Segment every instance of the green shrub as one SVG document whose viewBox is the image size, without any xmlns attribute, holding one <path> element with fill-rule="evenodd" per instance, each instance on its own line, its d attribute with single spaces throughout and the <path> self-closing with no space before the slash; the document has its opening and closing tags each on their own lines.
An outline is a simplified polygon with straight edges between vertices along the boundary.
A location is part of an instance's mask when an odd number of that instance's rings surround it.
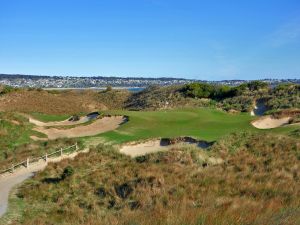
<svg viewBox="0 0 300 225">
<path fill-rule="evenodd" d="M 5 86 L 0 86 L 0 95 L 2 95 L 18 90 L 15 88 L 10 86 L 4 85 Z"/>
<path fill-rule="evenodd" d="M 61 175 L 62 179 L 66 179 L 68 177 L 72 176 L 74 174 L 74 170 L 72 166 L 67 166 L 64 170 L 62 176 Z"/>
</svg>

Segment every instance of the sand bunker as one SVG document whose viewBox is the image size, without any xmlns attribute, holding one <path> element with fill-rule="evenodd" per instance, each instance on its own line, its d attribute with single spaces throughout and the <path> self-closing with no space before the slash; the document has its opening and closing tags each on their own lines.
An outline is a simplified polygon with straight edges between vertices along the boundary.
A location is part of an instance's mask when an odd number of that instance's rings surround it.
<svg viewBox="0 0 300 225">
<path fill-rule="evenodd" d="M 164 139 L 152 140 L 141 143 L 127 143 L 126 145 L 122 145 L 120 149 L 120 152 L 126 155 L 133 157 L 141 156 L 147 154 L 153 153 L 155 152 L 166 151 L 170 149 L 176 144 L 177 146 L 180 145 L 193 145 L 203 149 L 208 147 L 212 144 L 204 141 L 198 141 L 194 140 L 192 141 L 191 142 L 192 138 L 184 138 L 186 139 L 176 143 L 171 142 L 173 141 L 171 140 Z"/>
<path fill-rule="evenodd" d="M 151 153 L 168 150 L 170 146 L 166 145 L 165 146 L 161 145 L 161 141 L 159 140 L 152 140 L 154 141 L 150 141 L 138 144 L 131 144 L 125 145 L 120 148 L 120 152 L 124 154 L 128 155 L 132 157 L 135 157 Z"/>
<path fill-rule="evenodd" d="M 39 127 L 35 127 L 34 130 L 46 134 L 48 137 L 48 139 L 68 138 L 81 137 L 88 136 L 92 136 L 109 131 L 116 129 L 123 123 L 126 122 L 126 118 L 122 116 L 113 116 L 109 117 L 105 117 L 101 119 L 96 120 L 92 123 L 87 125 L 78 126 L 73 128 L 68 129 L 48 128 L 46 127 L 48 126 L 39 125 L 35 124 Z M 44 140 L 44 138 L 32 137 L 31 136 L 32 139 L 37 140 Z M 74 122 L 72 122 L 72 125 L 74 125 Z"/>
<path fill-rule="evenodd" d="M 277 119 L 270 116 L 266 116 L 252 122 L 252 125 L 257 128 L 260 129 L 268 129 L 280 127 L 285 125 L 289 124 L 291 117 L 286 117 Z"/>
<path fill-rule="evenodd" d="M 91 119 L 87 116 L 83 116 L 85 117 L 81 117 L 78 121 L 70 121 L 70 119 L 69 119 L 62 121 L 46 122 L 42 122 L 31 117 L 29 117 L 29 122 L 34 124 L 38 126 L 44 127 L 61 126 L 67 126 L 76 125 L 88 122 Z"/>
</svg>

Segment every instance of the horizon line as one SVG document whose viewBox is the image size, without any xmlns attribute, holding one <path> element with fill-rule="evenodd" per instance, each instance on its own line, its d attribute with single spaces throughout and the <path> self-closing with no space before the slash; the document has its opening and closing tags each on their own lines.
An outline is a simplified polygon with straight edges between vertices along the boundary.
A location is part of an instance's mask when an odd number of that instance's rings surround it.
<svg viewBox="0 0 300 225">
<path fill-rule="evenodd" d="M 136 79 L 158 79 L 156 80 L 163 79 L 173 79 L 195 81 L 213 81 L 211 82 L 218 81 L 253 81 L 260 80 L 258 81 L 269 80 L 300 80 L 300 78 L 271 78 L 253 79 L 230 79 L 214 80 L 189 78 L 166 76 L 150 77 L 152 76 L 147 77 L 139 76 L 125 76 L 123 77 L 119 75 L 114 76 L 110 75 L 88 75 L 90 76 L 84 75 L 51 75 L 35 74 L 31 74 L 11 73 L 0 73 L 0 79 L 2 75 L 9 76 L 25 76 L 44 77 L 57 77 L 64 78 L 62 77 L 79 78 L 112 78 L 129 79 L 127 78 Z"/>
</svg>

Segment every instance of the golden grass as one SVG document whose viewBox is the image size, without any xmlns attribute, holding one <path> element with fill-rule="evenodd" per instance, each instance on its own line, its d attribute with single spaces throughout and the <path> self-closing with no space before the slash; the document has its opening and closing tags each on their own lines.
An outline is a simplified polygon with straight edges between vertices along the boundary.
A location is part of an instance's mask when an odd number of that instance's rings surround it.
<svg viewBox="0 0 300 225">
<path fill-rule="evenodd" d="M 59 164 L 51 165 L 45 171 L 38 174 L 33 180 L 29 181 L 23 186 L 18 195 L 28 207 L 20 221 L 24 224 L 91 224 L 109 224 L 113 225 L 126 224 L 137 224 L 146 225 L 159 224 L 163 225 L 206 224 L 297 224 L 300 220 L 300 160 L 300 145 L 298 140 L 285 137 L 244 134 L 227 137 L 215 144 L 206 154 L 221 156 L 225 162 L 220 165 L 210 165 L 199 157 L 201 150 L 190 148 L 173 150 L 149 155 L 141 158 L 133 159 L 122 155 L 108 147 L 100 146 L 92 150 L 90 154 L 79 156 L 75 161 L 64 161 Z M 64 170 L 69 164 L 76 170 L 72 176 L 58 182 L 44 182 L 48 179 L 60 177 Z M 18 219 L 14 224 L 19 224 Z"/>
<path fill-rule="evenodd" d="M 28 113 L 31 112 L 36 112 L 48 114 L 72 114 L 84 112 L 89 112 L 97 110 L 108 109 L 101 101 L 95 91 L 71 91 L 51 92 L 40 90 L 30 90 L 22 89 L 18 91 L 13 92 L 0 96 L 0 107 L 1 111 L 11 111 L 24 112 Z"/>
</svg>

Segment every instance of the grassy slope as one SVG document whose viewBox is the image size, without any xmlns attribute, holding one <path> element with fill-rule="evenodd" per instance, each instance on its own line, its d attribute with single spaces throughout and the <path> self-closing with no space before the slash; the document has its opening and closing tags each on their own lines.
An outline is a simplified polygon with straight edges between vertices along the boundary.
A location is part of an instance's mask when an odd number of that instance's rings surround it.
<svg viewBox="0 0 300 225">
<path fill-rule="evenodd" d="M 182 109 L 163 111 L 149 111 L 145 112 L 137 111 L 113 111 L 107 112 L 113 114 L 120 114 L 129 116 L 129 121 L 116 130 L 98 135 L 98 137 L 102 137 L 107 141 L 115 143 L 119 143 L 136 140 L 158 137 L 168 137 L 187 136 L 191 136 L 209 141 L 214 141 L 227 134 L 232 132 L 244 130 L 247 131 L 255 131 L 256 129 L 251 126 L 250 121 L 254 118 L 245 113 L 233 115 L 217 110 L 204 108 L 199 108 L 197 109 Z"/>
<path fill-rule="evenodd" d="M 12 113 L 7 114 L 1 113 L 0 116 L 0 149 L 5 150 L 13 149 L 17 146 L 31 142 L 30 141 L 30 136 L 34 134 L 35 135 L 39 136 L 43 135 L 39 133 L 31 130 L 32 126 L 25 118 L 16 114 L 12 114 Z M 13 122 L 11 121 L 15 121 L 15 123 Z"/>
<path fill-rule="evenodd" d="M 33 125 L 27 121 L 29 120 L 17 113 L 6 113 L 2 112 L 0 115 L 0 170 L 6 168 L 12 164 L 18 162 L 23 161 L 30 156 L 34 157 L 39 156 L 47 151 L 49 152 L 61 147 L 70 145 L 76 141 L 72 139 L 64 139 L 49 141 L 41 141 L 35 142 L 29 137 L 32 135 L 37 136 L 42 138 L 47 136 L 43 134 L 33 130 L 32 131 Z"/>
<path fill-rule="evenodd" d="M 36 113 L 31 113 L 32 116 L 36 119 L 43 122 L 62 121 L 67 119 L 71 116 L 69 115 L 51 115 L 42 113 L 38 113 L 34 112 Z"/>
<path fill-rule="evenodd" d="M 26 182 L 21 188 L 18 195 L 26 209 L 21 219 L 16 218 L 15 224 L 37 225 L 50 224 L 83 224 L 98 225 L 102 224 L 121 225 L 131 225 L 135 224 L 146 225 L 194 225 L 205 224 L 209 225 L 218 224 L 246 225 L 253 224 L 299 224 L 300 220 L 299 196 L 300 192 L 299 177 L 299 150 L 298 140 L 270 135 L 233 135 L 219 141 L 208 151 L 212 155 L 220 155 L 227 163 L 213 166 L 209 165 L 204 166 L 199 149 L 179 149 L 175 148 L 171 151 L 153 154 L 140 161 L 129 158 L 108 147 L 99 146 L 87 154 L 79 156 L 76 160 L 64 161 L 56 165 L 50 164 L 47 170 L 37 174 L 35 178 Z M 74 174 L 61 180 L 63 169 L 70 165 L 74 168 Z M 46 182 L 52 179 L 58 178 L 58 182 Z"/>
</svg>

